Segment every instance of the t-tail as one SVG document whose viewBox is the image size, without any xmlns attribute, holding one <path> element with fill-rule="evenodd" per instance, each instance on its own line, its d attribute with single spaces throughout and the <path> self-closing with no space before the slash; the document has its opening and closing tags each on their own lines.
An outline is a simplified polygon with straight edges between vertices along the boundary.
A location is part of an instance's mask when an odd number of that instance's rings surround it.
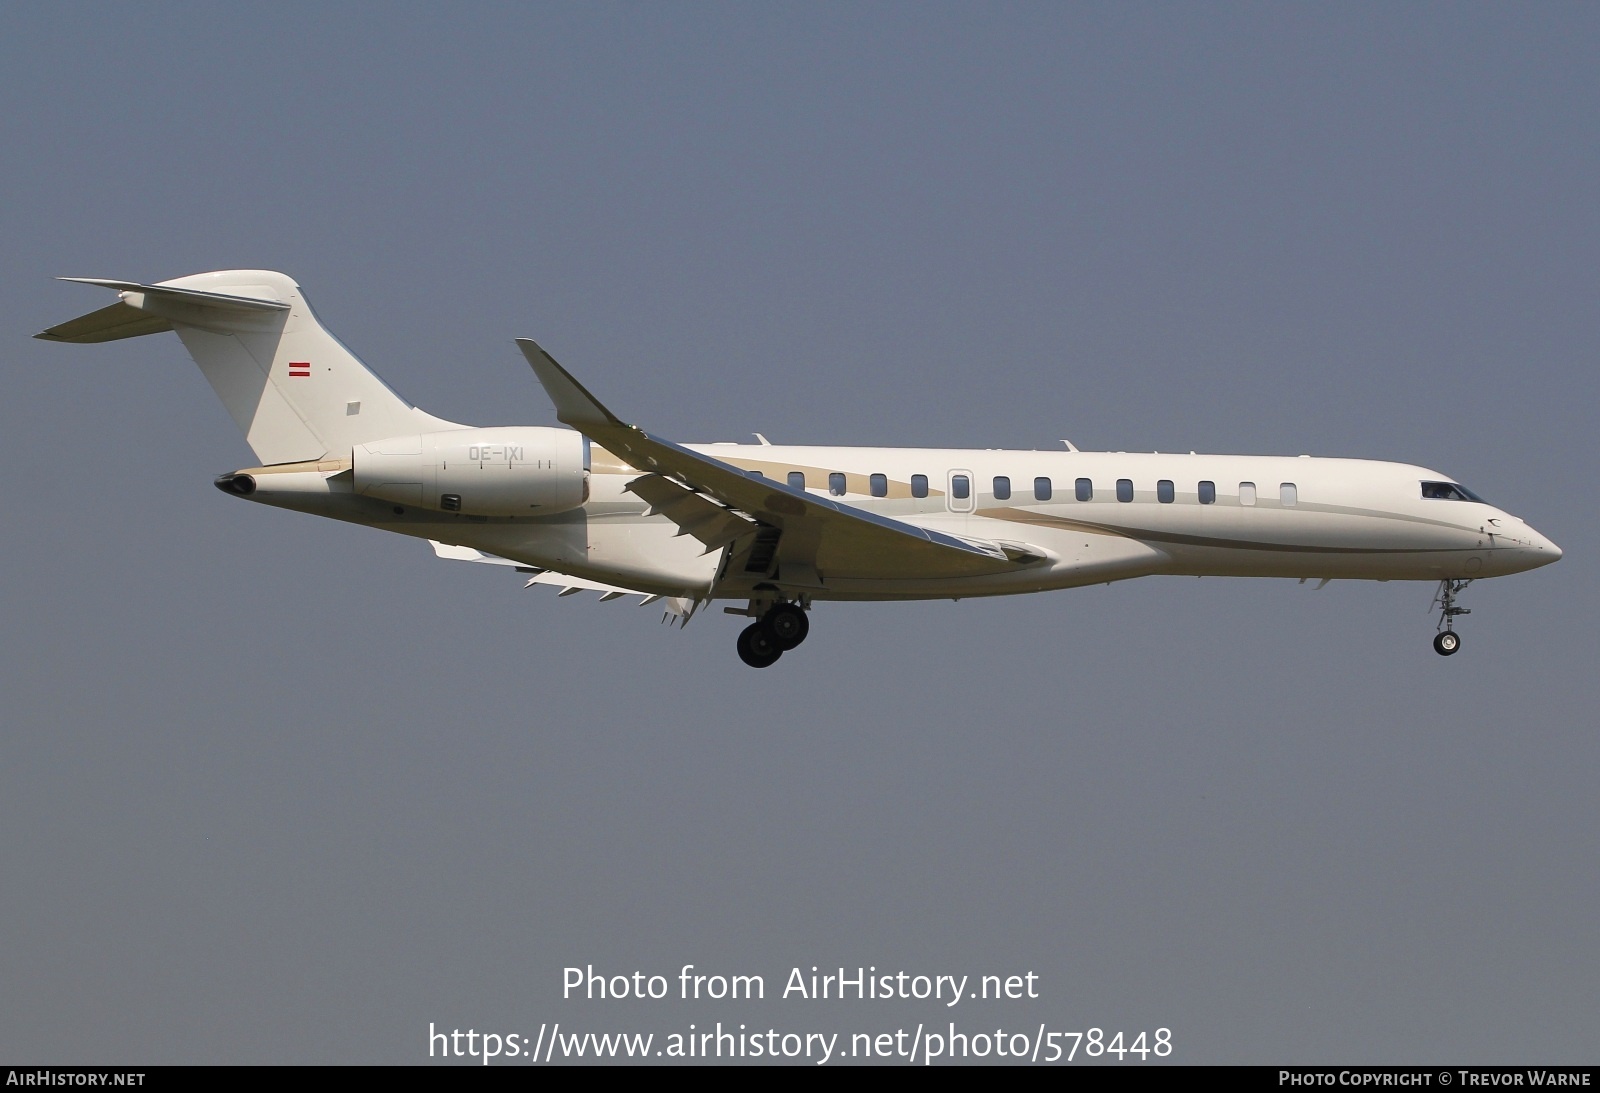
<svg viewBox="0 0 1600 1093">
<path fill-rule="evenodd" d="M 462 428 L 409 405 L 322 326 L 298 284 L 281 273 L 257 270 L 232 270 L 193 275 L 154 284 L 87 278 L 63 278 L 119 291 L 119 302 L 43 331 L 37 338 L 68 343 L 97 343 L 167 331 L 175 331 L 264 466 L 348 457 L 356 446 L 385 438 Z"/>
</svg>

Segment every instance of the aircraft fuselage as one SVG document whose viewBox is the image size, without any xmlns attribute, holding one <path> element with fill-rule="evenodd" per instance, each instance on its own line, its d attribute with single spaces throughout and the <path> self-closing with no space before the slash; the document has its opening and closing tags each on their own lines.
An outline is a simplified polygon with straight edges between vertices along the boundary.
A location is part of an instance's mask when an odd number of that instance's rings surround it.
<svg viewBox="0 0 1600 1093">
<path fill-rule="evenodd" d="M 1424 496 L 1424 483 L 1454 484 L 1446 475 L 1414 465 L 1346 458 L 713 444 L 687 446 L 744 470 L 907 523 L 959 536 L 1025 544 L 1041 556 L 1040 563 L 1000 574 L 931 578 L 818 574 L 820 584 L 803 589 L 810 600 L 950 598 L 1060 589 L 1153 574 L 1436 581 L 1496 576 L 1533 569 L 1559 559 L 1561 551 L 1524 521 L 1480 500 Z M 748 597 L 761 584 L 784 586 L 782 573 L 749 576 L 728 570 L 724 551 L 704 551 L 701 544 L 624 488 L 642 473 L 597 450 L 583 507 L 548 516 L 483 517 L 394 505 L 339 488 L 338 474 L 312 472 L 292 489 L 275 490 L 272 468 L 252 468 L 259 486 L 250 499 L 462 546 L 544 569 L 663 594 L 691 592 L 732 599 Z"/>
</svg>

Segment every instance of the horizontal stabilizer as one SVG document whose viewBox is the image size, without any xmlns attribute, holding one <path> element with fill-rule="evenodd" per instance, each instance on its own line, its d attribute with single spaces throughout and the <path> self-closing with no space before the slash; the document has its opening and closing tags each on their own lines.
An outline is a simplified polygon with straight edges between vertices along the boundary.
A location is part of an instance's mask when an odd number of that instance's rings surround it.
<svg viewBox="0 0 1600 1093">
<path fill-rule="evenodd" d="M 291 306 L 286 302 L 274 299 L 226 294 L 162 284 L 148 285 L 127 281 L 91 278 L 62 277 L 57 280 L 94 285 L 124 292 L 138 293 L 201 305 L 241 311 L 287 311 Z"/>
<path fill-rule="evenodd" d="M 288 311 L 291 305 L 280 300 L 232 295 L 193 289 L 109 279 L 63 277 L 58 280 L 94 285 L 119 291 L 126 297 L 117 303 L 53 327 L 34 336 L 39 339 L 78 344 L 99 343 L 175 330 L 172 321 L 142 306 L 147 299 L 166 300 L 217 311 L 239 314 Z"/>
<path fill-rule="evenodd" d="M 78 344 L 89 344 L 113 341 L 174 330 L 172 324 L 164 318 L 148 314 L 119 301 L 113 304 L 48 329 L 34 336 L 39 339 Z"/>
</svg>

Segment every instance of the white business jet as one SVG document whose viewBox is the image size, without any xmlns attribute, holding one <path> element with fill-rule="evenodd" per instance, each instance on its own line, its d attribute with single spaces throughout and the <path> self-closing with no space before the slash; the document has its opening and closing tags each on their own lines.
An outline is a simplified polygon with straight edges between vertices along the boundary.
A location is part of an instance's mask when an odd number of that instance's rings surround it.
<svg viewBox="0 0 1600 1093">
<path fill-rule="evenodd" d="M 752 619 L 736 643 L 745 664 L 766 668 L 807 638 L 811 604 L 825 600 L 909 600 L 1030 593 L 1160 574 L 1350 579 L 1437 581 L 1436 651 L 1457 652 L 1458 595 L 1473 580 L 1546 566 L 1562 556 L 1554 542 L 1440 473 L 1419 467 L 1359 459 L 1109 453 L 847 447 L 757 445 L 678 445 L 620 420 L 532 340 L 517 342 L 568 428 L 468 427 L 432 416 L 402 400 L 321 325 L 297 283 L 281 273 L 233 269 L 151 284 L 66 277 L 119 292 L 118 302 L 37 335 L 56 342 L 94 343 L 174 330 L 245 435 L 261 465 L 220 476 L 215 485 L 238 497 L 430 540 L 439 556 L 516 567 L 533 584 L 662 602 L 680 624 L 713 600 L 744 601 L 724 611 Z"/>
</svg>

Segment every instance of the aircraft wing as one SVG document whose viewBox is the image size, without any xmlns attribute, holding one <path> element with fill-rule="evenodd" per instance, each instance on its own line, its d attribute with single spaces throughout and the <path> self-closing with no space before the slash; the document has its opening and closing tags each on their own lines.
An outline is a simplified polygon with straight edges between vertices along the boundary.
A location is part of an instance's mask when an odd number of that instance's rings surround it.
<svg viewBox="0 0 1600 1093">
<path fill-rule="evenodd" d="M 599 602 L 605 602 L 630 595 L 639 597 L 639 607 L 665 600 L 666 606 L 665 618 L 674 618 L 686 623 L 703 602 L 691 596 L 665 596 L 592 580 L 525 564 L 514 560 L 483 552 L 473 548 L 429 540 L 438 558 L 513 567 L 518 573 L 531 574 L 523 587 L 548 586 L 560 589 L 558 595 L 564 597 L 588 590 L 600 593 Z"/>
<path fill-rule="evenodd" d="M 959 537 L 875 514 L 761 476 L 647 433 L 618 419 L 531 339 L 516 341 L 556 407 L 558 418 L 646 474 L 661 476 L 633 491 L 643 496 L 669 489 L 701 495 L 759 524 L 782 531 L 777 546 L 778 584 L 817 588 L 829 576 L 884 579 L 964 577 L 1008 572 L 1039 558 L 984 540 Z M 667 511 L 655 496 L 645 496 L 656 511 Z"/>
</svg>

